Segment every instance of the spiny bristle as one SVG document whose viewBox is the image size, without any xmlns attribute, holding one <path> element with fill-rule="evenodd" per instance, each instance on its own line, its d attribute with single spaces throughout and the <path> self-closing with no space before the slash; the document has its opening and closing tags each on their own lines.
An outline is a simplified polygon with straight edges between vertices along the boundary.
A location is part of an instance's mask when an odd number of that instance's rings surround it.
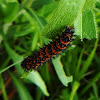
<svg viewBox="0 0 100 100">
<path fill-rule="evenodd" d="M 62 53 L 60 52 L 64 52 L 69 45 L 71 45 L 70 42 L 73 41 L 72 37 L 77 35 L 73 35 L 74 31 L 74 28 L 71 29 L 67 26 L 64 32 L 61 32 L 63 33 L 59 36 L 58 37 L 58 38 L 51 42 L 50 41 L 48 45 L 44 45 L 44 47 L 39 49 L 40 50 L 34 53 L 34 51 L 32 55 L 27 57 L 28 58 L 25 58 L 21 65 L 25 71 L 32 70 L 32 69 L 36 69 L 40 66 L 44 64 L 48 61 L 50 61 L 51 58 L 54 58 L 55 60 L 55 56 L 57 56 Z"/>
</svg>

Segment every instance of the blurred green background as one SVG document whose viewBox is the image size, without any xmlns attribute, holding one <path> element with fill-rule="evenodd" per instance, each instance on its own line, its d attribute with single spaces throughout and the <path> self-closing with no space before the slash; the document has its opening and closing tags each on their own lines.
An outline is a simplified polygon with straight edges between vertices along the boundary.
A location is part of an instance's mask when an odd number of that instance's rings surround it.
<svg viewBox="0 0 100 100">
<path fill-rule="evenodd" d="M 100 100 L 100 43 L 99 39 L 100 29 L 100 0 L 42 0 L 0 0 L 0 100 Z M 39 67 L 39 69 L 27 72 L 24 72 L 20 64 L 24 57 L 29 55 L 39 49 L 39 47 L 43 47 L 44 45 L 49 43 L 49 41 L 52 41 L 59 36 L 66 27 L 67 26 L 75 28 L 75 35 L 78 35 L 73 42 L 71 42 L 72 46 L 71 46 L 63 53 L 51 61 L 42 66 Z"/>
</svg>

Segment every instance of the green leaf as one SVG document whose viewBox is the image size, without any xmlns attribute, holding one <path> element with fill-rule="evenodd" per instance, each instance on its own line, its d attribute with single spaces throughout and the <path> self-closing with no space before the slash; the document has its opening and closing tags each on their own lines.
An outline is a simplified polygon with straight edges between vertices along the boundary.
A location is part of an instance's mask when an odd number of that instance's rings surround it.
<svg viewBox="0 0 100 100">
<path fill-rule="evenodd" d="M 84 9 L 91 9 L 92 10 L 94 8 L 96 0 L 86 0 L 84 7 Z"/>
<path fill-rule="evenodd" d="M 72 82 L 73 78 L 72 76 L 68 76 L 70 77 L 66 76 L 66 75 L 63 69 L 63 67 L 60 60 L 60 56 L 58 57 L 57 58 L 52 60 L 55 70 L 60 80 L 64 86 L 68 86 L 68 83 L 71 82 Z"/>
<path fill-rule="evenodd" d="M 22 61 L 18 61 L 4 68 L 0 69 L 0 74 L 4 72 L 10 68 L 14 66 L 16 66 L 16 64 L 18 64 Z M 22 72 L 21 70 L 20 73 Z"/>
<path fill-rule="evenodd" d="M 15 35 L 16 37 L 17 35 L 17 37 L 26 35 L 32 32 L 34 32 L 32 31 L 36 28 L 32 26 L 32 27 L 29 28 L 28 26 L 28 29 L 24 30 L 25 31 L 20 31 L 16 34 Z"/>
<path fill-rule="evenodd" d="M 78 79 L 79 80 L 82 78 L 89 67 L 91 63 L 91 62 L 93 59 L 97 46 L 99 38 L 98 37 L 95 43 L 95 45 L 93 49 L 87 59 L 84 63 L 82 68 L 81 69 L 81 70 L 78 75 L 79 76 Z"/>
<path fill-rule="evenodd" d="M 0 73 L 0 87 L 4 100 L 8 100 L 7 93 L 6 92 L 5 87 L 2 76 L 1 75 Z"/>
<path fill-rule="evenodd" d="M 39 87 L 46 96 L 49 96 L 49 94 L 46 87 L 45 83 L 40 75 L 37 71 L 33 70 L 33 71 L 30 70 L 26 72 L 24 70 L 24 72 L 21 77 L 21 78 L 25 78 L 29 80 L 33 83 Z"/>
<path fill-rule="evenodd" d="M 96 3 L 96 7 L 99 8 L 98 11 L 100 8 L 100 0 L 96 0 L 97 2 Z"/>
<path fill-rule="evenodd" d="M 37 45 L 39 35 L 38 32 L 35 32 L 34 36 L 32 40 L 32 43 L 31 50 L 34 51 Z"/>
<path fill-rule="evenodd" d="M 45 24 L 46 24 L 46 21 L 42 18 L 37 15 L 35 11 L 30 8 L 28 9 L 24 9 L 21 11 L 21 15 L 22 14 L 27 18 L 31 25 L 32 25 L 36 26 L 34 27 L 39 26 L 40 30 L 42 30 L 43 29 Z"/>
<path fill-rule="evenodd" d="M 40 9 L 39 9 L 38 13 L 39 15 L 44 17 L 51 16 L 51 14 L 57 6 L 58 4 L 58 2 L 52 2 L 52 3 L 45 5 Z M 47 11 L 47 9 L 48 9 L 48 10 Z"/>
<path fill-rule="evenodd" d="M 90 10 L 86 10 L 84 11 L 83 11 L 79 18 L 77 20 L 75 24 L 76 28 L 77 27 L 75 31 L 76 36 L 77 35 L 80 35 L 82 40 L 84 38 L 90 39 L 95 38 L 96 38 L 96 34 L 97 35 L 95 22 L 93 12 Z"/>
<path fill-rule="evenodd" d="M 75 75 L 75 79 L 77 79 L 79 75 L 78 75 L 80 70 L 82 59 L 84 51 L 84 48 L 83 48 L 79 57 L 77 66 L 76 67 Z"/>
<path fill-rule="evenodd" d="M 33 100 L 33 99 L 26 88 L 24 86 L 14 75 L 14 73 L 13 75 L 10 71 L 9 73 L 11 76 L 15 85 L 17 89 L 21 100 Z"/>
<path fill-rule="evenodd" d="M 94 83 L 98 80 L 100 80 L 100 72 L 96 74 L 94 78 L 93 76 L 93 79 L 89 82 L 87 86 L 85 86 L 83 90 L 82 90 L 80 94 L 83 95 Z"/>
<path fill-rule="evenodd" d="M 32 71 L 31 73 L 26 76 L 26 79 L 30 80 L 31 82 L 35 84 L 39 87 L 40 87 L 40 88 L 45 95 L 48 96 L 49 96 L 49 94 L 46 87 L 45 83 L 42 78 L 37 71 Z"/>
<path fill-rule="evenodd" d="M 43 6 L 52 2 L 54 0 L 34 0 L 33 5 L 32 3 L 33 8 L 37 10 L 41 8 Z"/>
<path fill-rule="evenodd" d="M 72 88 L 71 97 L 70 95 L 70 100 L 74 100 L 74 96 L 80 85 L 80 83 L 76 81 L 74 81 Z"/>
<path fill-rule="evenodd" d="M 8 1 L 5 5 L 1 0 L 0 3 L 0 13 L 1 11 L 0 16 L 0 20 L 2 21 L 9 22 L 13 21 L 17 13 L 18 9 L 18 4 L 17 0 L 12 0 Z"/>
<path fill-rule="evenodd" d="M 82 21 L 83 25 L 82 24 L 83 30 L 83 38 L 88 38 L 89 39 L 96 38 L 96 27 L 93 13 L 91 10 L 85 10 L 87 11 L 83 11 Z"/>
<path fill-rule="evenodd" d="M 37 14 L 34 10 L 30 9 L 26 9 L 26 10 L 34 20 L 38 25 L 40 28 L 41 31 L 43 29 L 45 24 L 46 24 L 45 20 L 44 20 L 39 16 Z M 44 22 L 45 22 L 45 23 L 44 24 Z"/>
<path fill-rule="evenodd" d="M 41 92 L 40 88 L 37 87 L 36 89 L 36 93 L 35 100 L 41 100 L 42 94 L 42 90 Z"/>
<path fill-rule="evenodd" d="M 66 27 L 66 25 L 72 25 L 81 12 L 85 3 L 85 0 L 61 0 L 53 15 L 51 19 L 44 29 L 43 28 L 42 35 L 43 35 L 50 38 L 54 37 L 57 33 L 58 32 Z"/>
<path fill-rule="evenodd" d="M 93 91 L 95 95 L 95 98 L 98 100 L 99 98 L 99 94 L 98 90 L 99 90 L 98 86 L 95 84 L 97 83 L 93 83 L 92 88 L 93 86 Z"/>
<path fill-rule="evenodd" d="M 23 57 L 19 55 L 13 50 L 11 49 L 7 43 L 5 43 L 5 46 L 8 53 L 10 57 L 13 61 L 14 63 L 19 62 L 19 63 L 15 65 L 17 70 L 21 75 L 22 71 L 23 73 L 21 65 L 20 64 L 20 63 L 23 59 Z"/>
<path fill-rule="evenodd" d="M 10 48 L 10 47 L 6 39 L 6 36 L 4 35 L 3 29 L 1 33 L 2 33 L 2 36 L 4 40 L 4 45 L 5 45 L 6 50 L 10 58 L 13 60 L 14 63 L 18 63 L 18 64 L 15 65 L 17 70 L 21 74 L 23 71 L 20 65 L 20 63 L 23 60 L 23 57 L 16 53 L 14 50 Z M 5 68 L 7 69 L 13 66 L 8 66 L 8 68 Z M 19 63 L 18 62 L 19 62 Z"/>
</svg>

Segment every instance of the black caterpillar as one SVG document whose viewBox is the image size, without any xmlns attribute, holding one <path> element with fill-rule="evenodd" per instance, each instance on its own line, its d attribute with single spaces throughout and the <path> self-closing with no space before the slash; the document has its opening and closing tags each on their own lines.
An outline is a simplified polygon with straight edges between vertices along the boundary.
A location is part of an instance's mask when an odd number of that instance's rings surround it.
<svg viewBox="0 0 100 100">
<path fill-rule="evenodd" d="M 42 48 L 40 48 L 40 50 L 35 53 L 34 53 L 30 56 L 29 56 L 22 61 L 21 65 L 23 68 L 24 69 L 27 71 L 27 70 L 31 70 L 36 69 L 41 65 L 42 65 L 50 59 L 61 52 L 65 50 L 73 39 L 71 38 L 76 35 L 73 35 L 74 31 L 74 28 L 71 28 L 71 29 L 68 27 L 67 26 L 64 32 L 62 32 L 62 34 L 56 39 L 55 40 L 55 41 L 49 43 L 51 44 L 46 45 Z"/>
</svg>

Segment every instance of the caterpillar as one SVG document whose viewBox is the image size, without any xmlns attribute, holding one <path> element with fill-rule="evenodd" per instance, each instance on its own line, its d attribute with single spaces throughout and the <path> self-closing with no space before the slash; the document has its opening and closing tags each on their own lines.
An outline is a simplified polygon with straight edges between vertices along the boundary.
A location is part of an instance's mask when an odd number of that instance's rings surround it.
<svg viewBox="0 0 100 100">
<path fill-rule="evenodd" d="M 70 28 L 67 26 L 64 32 L 61 32 L 63 33 L 59 36 L 58 37 L 58 38 L 51 42 L 47 45 L 46 44 L 43 48 L 39 48 L 41 49 L 35 53 L 34 53 L 26 58 L 25 57 L 21 64 L 22 68 L 26 71 L 36 69 L 41 65 L 42 65 L 46 62 L 48 61 L 56 55 L 57 55 L 66 50 L 66 48 L 71 44 L 69 43 L 73 40 L 72 37 L 77 35 L 73 35 L 74 31 L 74 28 Z"/>
</svg>

